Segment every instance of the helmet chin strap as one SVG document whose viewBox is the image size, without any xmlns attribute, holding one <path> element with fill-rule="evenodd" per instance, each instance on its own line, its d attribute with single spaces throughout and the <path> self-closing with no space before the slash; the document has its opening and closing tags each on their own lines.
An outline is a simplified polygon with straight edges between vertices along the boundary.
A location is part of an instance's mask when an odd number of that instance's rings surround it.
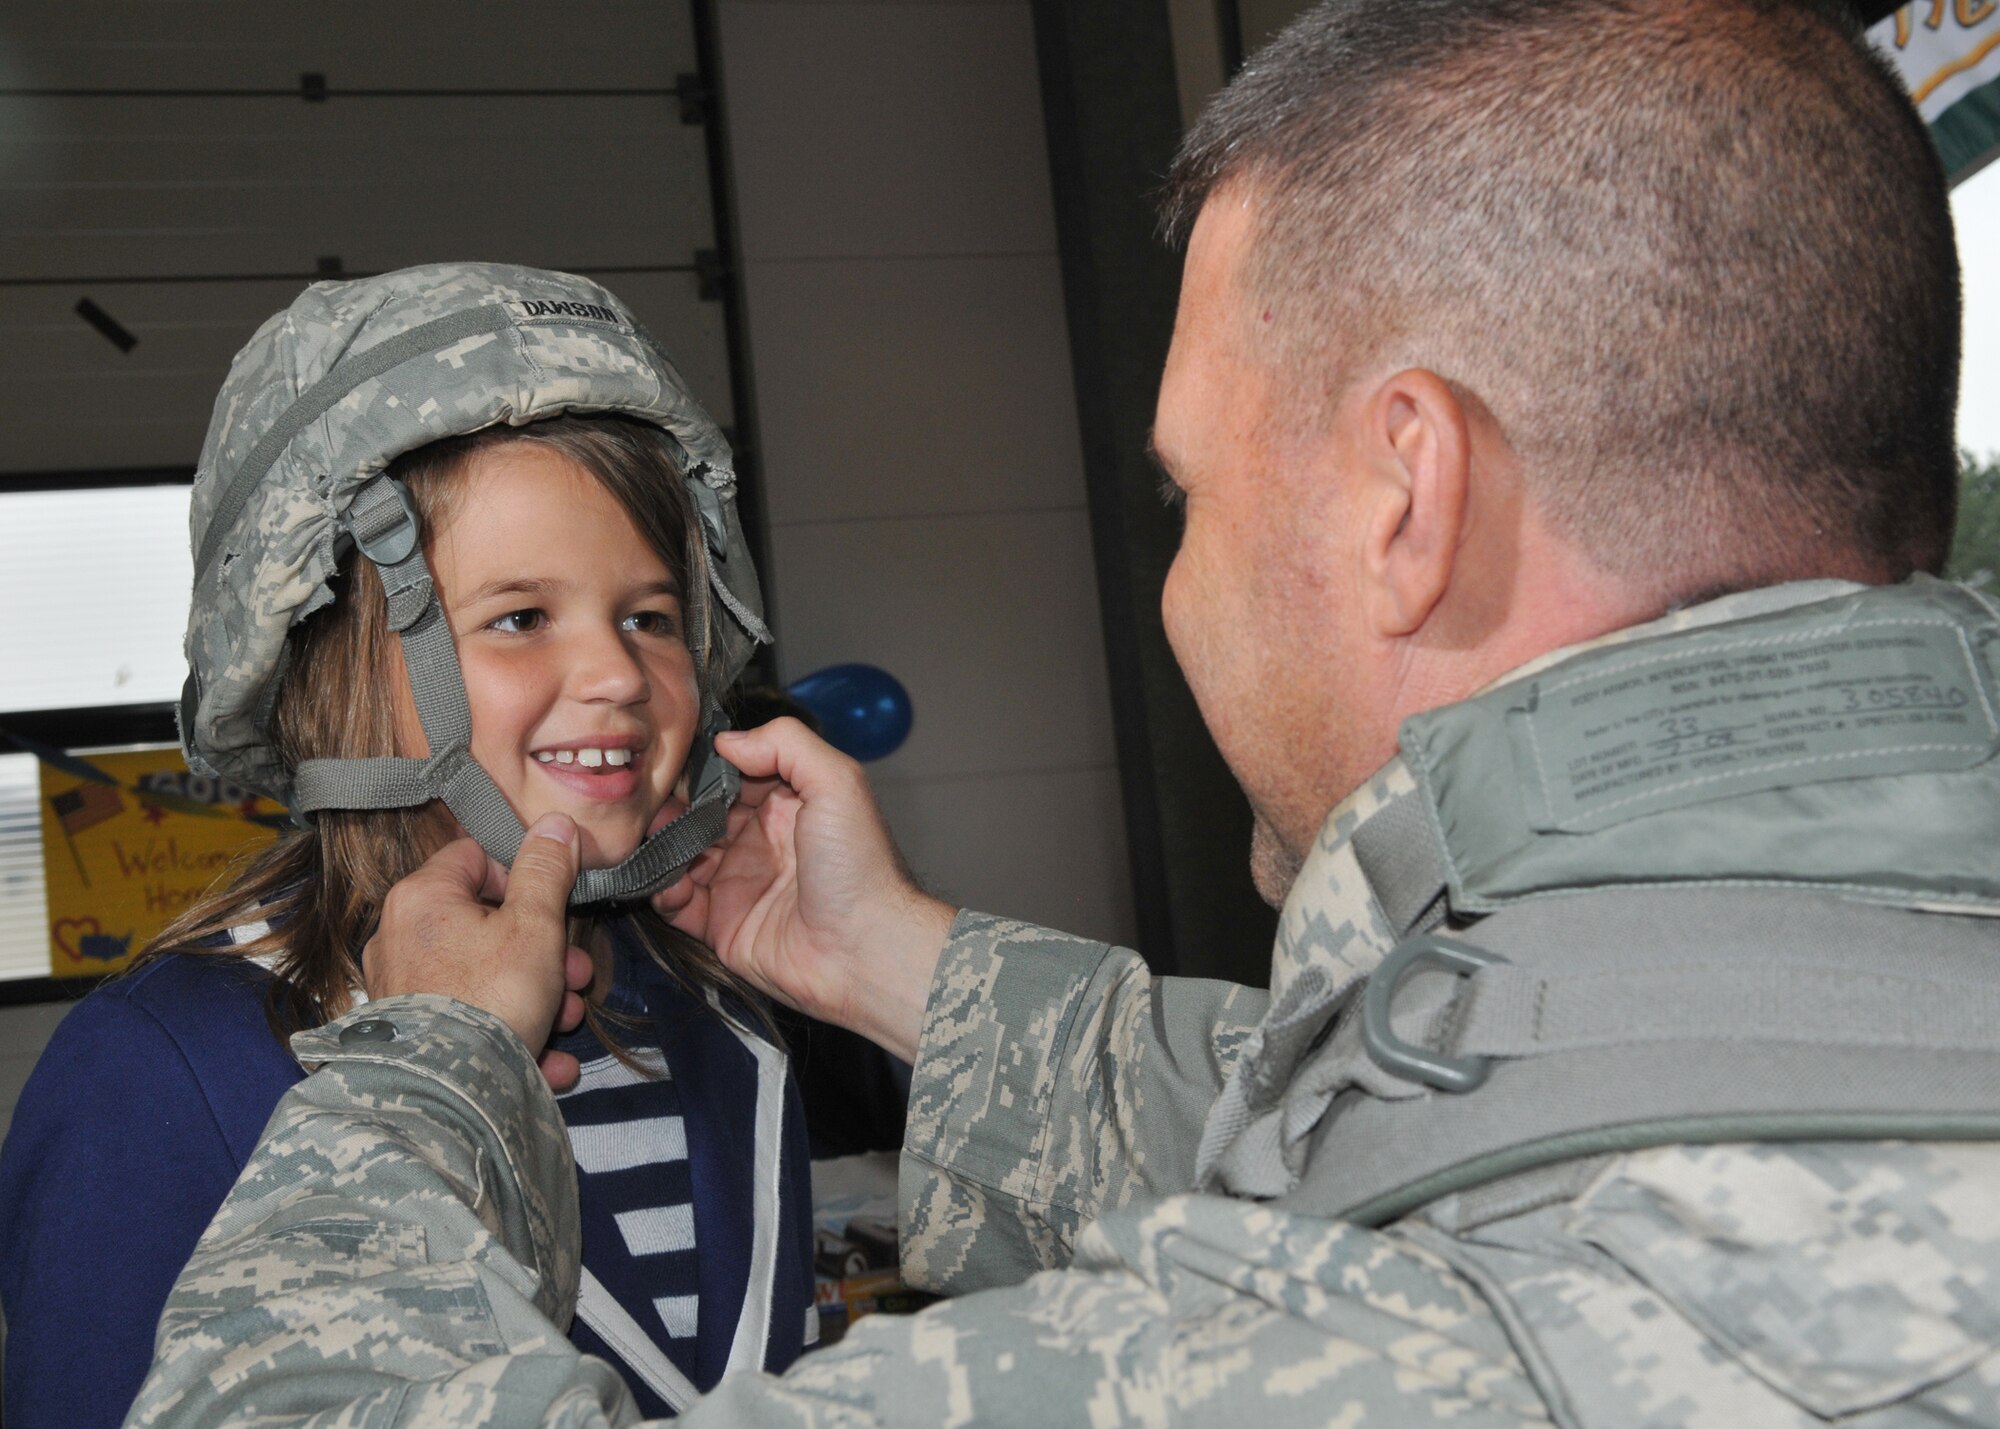
<svg viewBox="0 0 2000 1429">
<path fill-rule="evenodd" d="M 527 833 L 514 809 L 470 751 L 471 714 L 455 649 L 419 539 L 419 517 L 401 484 L 380 475 L 358 493 L 345 521 L 349 533 L 380 574 L 388 606 L 388 623 L 400 639 L 418 714 L 431 752 L 427 759 L 391 758 L 304 760 L 295 773 L 293 808 L 301 814 L 328 808 L 369 809 L 412 807 L 438 798 L 494 859 L 510 867 Z M 721 835 L 741 781 L 737 770 L 713 751 L 713 736 L 729 726 L 718 701 L 705 698 L 702 723 L 689 753 L 689 809 L 645 839 L 631 855 L 612 867 L 583 871 L 569 897 L 571 907 L 641 898 L 670 884 Z M 713 579 L 705 549 L 698 552 L 703 575 Z"/>
</svg>

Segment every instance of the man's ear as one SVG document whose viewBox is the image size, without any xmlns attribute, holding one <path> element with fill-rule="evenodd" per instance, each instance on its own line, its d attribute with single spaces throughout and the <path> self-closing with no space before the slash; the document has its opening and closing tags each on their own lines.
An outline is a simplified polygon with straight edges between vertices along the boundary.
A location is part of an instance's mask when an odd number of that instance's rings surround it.
<svg viewBox="0 0 2000 1429">
<path fill-rule="evenodd" d="M 1389 638 L 1411 635 L 1425 623 L 1447 590 L 1460 552 L 1468 500 L 1472 457 L 1471 436 L 1463 404 L 1449 384 L 1427 369 L 1407 369 L 1382 380 L 1360 408 L 1364 468 L 1369 474 L 1363 510 L 1363 566 L 1365 611 L 1379 634 Z"/>
</svg>

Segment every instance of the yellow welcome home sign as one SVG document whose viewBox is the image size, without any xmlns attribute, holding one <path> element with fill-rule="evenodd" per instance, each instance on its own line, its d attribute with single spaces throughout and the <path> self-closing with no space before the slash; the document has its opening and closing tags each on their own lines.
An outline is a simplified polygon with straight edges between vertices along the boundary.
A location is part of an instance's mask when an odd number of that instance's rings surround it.
<svg viewBox="0 0 2000 1429">
<path fill-rule="evenodd" d="M 187 909 L 246 850 L 270 841 L 282 807 L 228 782 L 191 774 L 176 749 L 90 755 L 61 767 L 45 762 L 40 769 L 40 807 L 49 918 L 51 976 L 100 975 L 118 970 L 169 920 Z M 86 777 L 83 767 L 103 777 Z"/>
</svg>

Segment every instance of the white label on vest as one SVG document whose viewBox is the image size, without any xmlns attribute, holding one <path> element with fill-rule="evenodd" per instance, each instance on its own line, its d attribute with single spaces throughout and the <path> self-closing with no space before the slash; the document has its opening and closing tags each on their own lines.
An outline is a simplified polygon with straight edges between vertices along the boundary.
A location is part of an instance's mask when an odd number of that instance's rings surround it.
<svg viewBox="0 0 2000 1429">
<path fill-rule="evenodd" d="M 1525 707 L 1508 711 L 1509 729 L 1530 797 L 1530 824 L 1538 830 L 1587 831 L 1724 795 L 1895 772 L 1964 769 L 1982 762 L 2000 749 L 2000 722 L 1989 683 L 1960 626 L 1915 617 L 1854 623 L 1697 645 L 1676 640 L 1673 654 L 1634 654 L 1567 679 L 1558 672 L 1528 684 Z"/>
</svg>

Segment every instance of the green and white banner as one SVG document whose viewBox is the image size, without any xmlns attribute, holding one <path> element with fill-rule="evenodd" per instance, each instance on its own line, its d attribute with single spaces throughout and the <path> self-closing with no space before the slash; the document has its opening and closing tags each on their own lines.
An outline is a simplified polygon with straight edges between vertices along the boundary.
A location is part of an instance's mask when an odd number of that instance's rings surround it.
<svg viewBox="0 0 2000 1429">
<path fill-rule="evenodd" d="M 1894 60 L 1934 137 L 1953 183 L 1960 182 L 2000 155 L 2000 0 L 1920 0 L 1902 6 L 1871 29 L 1871 37 Z"/>
</svg>

